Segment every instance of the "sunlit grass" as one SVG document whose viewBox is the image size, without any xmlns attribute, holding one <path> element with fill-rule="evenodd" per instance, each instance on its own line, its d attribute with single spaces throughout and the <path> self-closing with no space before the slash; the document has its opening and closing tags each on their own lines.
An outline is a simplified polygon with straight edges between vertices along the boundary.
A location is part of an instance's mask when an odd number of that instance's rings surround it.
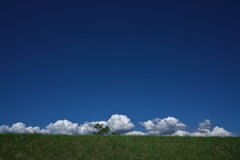
<svg viewBox="0 0 240 160">
<path fill-rule="evenodd" d="M 0 134 L 0 159 L 22 159 L 26 160 L 30 159 L 33 160 L 42 159 L 46 160 L 59 159 L 105 159 L 109 160 L 120 159 L 124 160 L 133 159 L 167 159 L 171 160 L 202 159 L 217 159 L 215 160 L 224 159 L 228 160 L 232 159 L 236 160 L 240 159 L 240 137 L 182 137 L 160 136 L 95 136 L 91 135 L 85 136 L 50 135 L 32 134 Z"/>
</svg>

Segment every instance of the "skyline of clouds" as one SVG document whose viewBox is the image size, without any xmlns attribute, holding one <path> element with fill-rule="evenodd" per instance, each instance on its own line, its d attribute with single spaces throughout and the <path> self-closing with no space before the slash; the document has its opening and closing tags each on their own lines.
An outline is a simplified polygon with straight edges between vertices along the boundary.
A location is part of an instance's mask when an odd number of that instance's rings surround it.
<svg viewBox="0 0 240 160">
<path fill-rule="evenodd" d="M 162 135 L 183 136 L 219 136 L 223 137 L 228 136 L 234 136 L 234 134 L 225 130 L 224 128 L 216 126 L 212 130 L 211 121 L 209 120 L 204 120 L 204 122 L 199 122 L 197 129 L 193 130 L 193 132 L 187 132 L 187 125 L 181 122 L 175 117 L 169 117 L 161 119 L 160 118 L 156 118 L 152 120 L 148 120 L 144 122 L 139 122 L 139 124 L 143 126 L 147 131 L 146 133 L 139 131 L 132 131 L 135 126 L 131 121 L 132 120 L 125 115 L 113 114 L 108 121 L 98 121 L 86 122 L 83 124 L 74 123 L 68 120 L 58 120 L 54 123 L 51 123 L 44 128 L 46 129 L 41 129 L 38 126 L 34 127 L 31 126 L 27 127 L 24 123 L 20 122 L 14 124 L 10 127 L 6 125 L 0 126 L 0 133 L 29 133 L 50 134 L 54 134 L 77 135 L 87 135 L 97 131 L 93 126 L 97 123 L 103 124 L 103 126 L 109 126 L 111 131 L 117 132 L 123 135 Z"/>
<path fill-rule="evenodd" d="M 158 118 L 151 120 L 149 120 L 145 122 L 139 122 L 148 132 L 148 134 L 153 135 L 167 135 L 175 133 L 177 130 L 181 130 L 185 131 L 187 128 L 187 126 L 181 122 L 179 122 L 179 120 L 173 117 L 169 117 L 162 119 Z"/>
<path fill-rule="evenodd" d="M 216 128 L 215 126 L 211 132 L 211 128 L 212 129 L 211 125 L 211 121 L 209 120 L 204 120 L 204 122 L 199 122 L 199 127 L 196 129 L 191 133 L 186 131 L 180 130 L 176 131 L 173 135 L 180 136 L 199 136 L 203 137 L 210 136 L 219 136 L 223 137 L 228 136 L 234 136 L 234 134 L 225 130 L 224 128 L 216 126 Z"/>
</svg>

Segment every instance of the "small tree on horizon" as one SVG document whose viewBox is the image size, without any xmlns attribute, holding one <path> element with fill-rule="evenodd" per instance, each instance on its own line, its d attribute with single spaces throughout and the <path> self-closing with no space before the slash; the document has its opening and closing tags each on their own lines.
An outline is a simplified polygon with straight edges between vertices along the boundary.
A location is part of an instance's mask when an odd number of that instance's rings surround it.
<svg viewBox="0 0 240 160">
<path fill-rule="evenodd" d="M 109 126 L 103 127 L 103 124 L 102 124 L 96 123 L 98 124 L 95 124 L 94 128 L 95 128 L 99 131 L 97 133 L 95 132 L 92 134 L 97 135 L 103 135 L 108 133 L 109 131 L 110 133 L 110 129 Z"/>
<path fill-rule="evenodd" d="M 110 130 L 109 126 L 107 126 L 103 127 L 103 124 L 101 124 L 97 123 L 96 125 L 95 123 L 94 129 L 95 127 L 98 131 L 99 132 L 94 132 L 93 135 L 101 135 L 108 134 L 110 131 Z M 119 135 L 119 133 L 111 131 L 112 136 L 113 135 Z"/>
</svg>

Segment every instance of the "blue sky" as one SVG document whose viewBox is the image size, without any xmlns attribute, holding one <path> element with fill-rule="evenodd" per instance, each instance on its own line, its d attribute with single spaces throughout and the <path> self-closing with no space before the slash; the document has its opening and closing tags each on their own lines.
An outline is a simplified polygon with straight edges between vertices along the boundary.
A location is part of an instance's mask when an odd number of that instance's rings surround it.
<svg viewBox="0 0 240 160">
<path fill-rule="evenodd" d="M 57 121 L 65 119 L 78 124 L 95 121 L 108 121 L 111 116 L 115 114 L 127 116 L 135 126 L 134 131 L 147 132 L 140 123 L 157 118 L 174 117 L 186 125 L 189 131 L 199 128 L 197 124 L 205 119 L 211 120 L 212 125 L 221 127 L 230 132 L 239 132 L 240 112 L 240 44 L 239 2 L 213 1 L 209 2 L 149 1 L 108 1 L 60 1 L 56 2 L 44 1 L 1 1 L 0 16 L 1 20 L 0 25 L 0 108 L 0 125 L 12 125 L 18 122 L 22 122 L 28 126 L 38 126 L 42 128 Z"/>
</svg>

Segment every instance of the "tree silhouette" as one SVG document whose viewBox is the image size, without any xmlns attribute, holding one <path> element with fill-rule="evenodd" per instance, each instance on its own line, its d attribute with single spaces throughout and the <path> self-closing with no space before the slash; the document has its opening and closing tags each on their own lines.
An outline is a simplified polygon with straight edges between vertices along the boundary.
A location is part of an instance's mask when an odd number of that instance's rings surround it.
<svg viewBox="0 0 240 160">
<path fill-rule="evenodd" d="M 94 128 L 95 128 L 99 131 L 97 133 L 95 132 L 92 134 L 97 135 L 103 135 L 108 133 L 109 131 L 110 133 L 110 129 L 109 126 L 103 127 L 103 124 L 97 124 L 99 123 L 95 124 Z"/>
<path fill-rule="evenodd" d="M 99 132 L 94 132 L 93 135 L 101 135 L 108 134 L 110 131 L 110 130 L 109 126 L 103 127 L 103 124 L 101 124 L 97 123 L 96 125 L 95 123 L 94 129 L 95 127 L 98 131 Z M 113 135 L 119 135 L 119 133 L 111 131 L 112 136 Z"/>
</svg>

